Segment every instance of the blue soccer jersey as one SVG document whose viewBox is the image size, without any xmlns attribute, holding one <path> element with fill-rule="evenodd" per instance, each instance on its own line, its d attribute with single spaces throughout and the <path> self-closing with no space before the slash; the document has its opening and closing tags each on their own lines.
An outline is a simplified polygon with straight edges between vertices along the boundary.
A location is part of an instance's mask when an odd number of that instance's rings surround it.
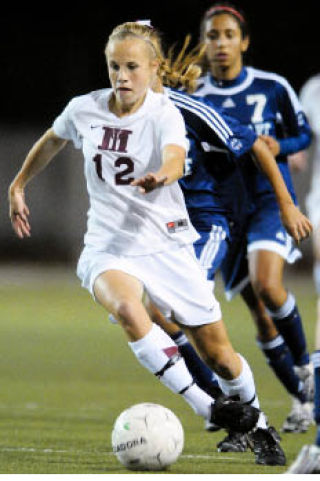
<svg viewBox="0 0 320 481">
<path fill-rule="evenodd" d="M 243 67 L 240 73 L 234 80 L 215 80 L 209 73 L 199 80 L 198 88 L 195 94 L 211 102 L 221 111 L 235 118 L 243 125 L 247 126 L 258 135 L 266 135 L 276 138 L 280 145 L 280 153 L 277 157 L 278 165 L 292 198 L 296 203 L 296 198 L 287 160 L 287 155 L 304 149 L 311 143 L 311 131 L 302 108 L 294 91 L 287 81 L 279 75 L 248 67 Z M 230 297 L 243 288 L 248 280 L 246 252 L 261 249 L 272 251 L 278 254 L 288 262 L 294 262 L 300 255 L 282 224 L 276 199 L 269 181 L 256 167 L 253 163 L 243 163 L 242 173 L 253 208 L 246 227 L 245 235 L 241 235 L 238 245 L 234 242 L 221 267 L 227 293 Z"/>
<path fill-rule="evenodd" d="M 280 169 L 290 192 L 294 198 L 294 190 L 287 162 L 287 155 L 305 149 L 311 143 L 311 131 L 297 96 L 287 80 L 279 75 L 249 67 L 244 67 L 235 79 L 226 81 L 216 80 L 209 74 L 200 79 L 196 95 L 211 101 L 216 107 L 221 109 L 227 114 L 237 119 L 240 123 L 249 127 L 255 131 L 257 135 L 267 135 L 276 138 L 280 145 L 280 153 L 277 157 Z M 255 196 L 265 192 L 271 192 L 272 188 L 267 178 L 256 169 L 253 175 L 254 179 L 253 185 L 250 178 L 250 188 L 252 185 Z"/>
<path fill-rule="evenodd" d="M 244 159 L 250 150 L 257 137 L 253 131 L 241 125 L 234 119 L 221 115 L 218 110 L 212 107 L 210 103 L 175 90 L 171 89 L 168 94 L 171 99 L 180 110 L 184 118 L 190 143 L 190 149 L 186 165 L 185 176 L 179 181 L 184 193 L 187 206 L 192 221 L 196 228 L 210 229 L 212 222 L 212 214 L 225 215 L 232 222 L 240 222 L 240 218 L 246 215 L 248 206 L 246 204 L 246 190 L 238 164 L 246 161 L 252 163 L 252 158 Z"/>
<path fill-rule="evenodd" d="M 233 119 L 222 116 L 217 110 L 202 100 L 172 89 L 167 91 L 170 98 L 180 110 L 184 118 L 190 144 L 189 156 L 186 163 L 185 176 L 179 181 L 183 191 L 191 221 L 200 235 L 200 239 L 194 244 L 195 251 L 202 267 L 206 270 L 208 279 L 213 280 L 232 244 L 242 231 L 249 212 L 249 201 L 246 188 L 238 164 L 246 161 L 252 163 L 249 152 L 257 137 L 253 131 L 241 125 Z M 228 290 L 233 288 L 233 276 L 225 282 Z"/>
</svg>

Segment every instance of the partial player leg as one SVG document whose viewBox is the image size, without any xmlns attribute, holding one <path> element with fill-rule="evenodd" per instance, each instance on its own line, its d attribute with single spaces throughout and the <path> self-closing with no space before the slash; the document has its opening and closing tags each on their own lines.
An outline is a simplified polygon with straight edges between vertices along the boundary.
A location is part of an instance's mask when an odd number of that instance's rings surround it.
<svg viewBox="0 0 320 481">
<path fill-rule="evenodd" d="M 283 284 L 283 274 L 284 260 L 281 256 L 274 252 L 265 250 L 255 250 L 249 253 L 249 266 L 250 278 L 255 292 L 263 301 L 279 332 L 285 340 L 292 354 L 295 366 L 302 366 L 308 364 L 309 360 L 309 355 L 307 349 L 306 340 L 302 323 L 301 317 L 298 311 L 295 300 L 292 294 L 287 292 Z"/>
<path fill-rule="evenodd" d="M 260 348 L 266 357 L 268 363 L 280 381 L 292 397 L 292 409 L 283 426 L 283 430 L 287 432 L 305 432 L 312 421 L 312 405 L 309 401 L 310 395 L 307 394 L 305 383 L 301 380 L 296 371 L 291 353 L 286 343 L 283 338 L 278 332 L 262 301 L 257 297 L 252 288 L 250 283 L 241 293 L 251 313 L 257 328 L 257 343 Z"/>
<path fill-rule="evenodd" d="M 219 321 L 211 324 L 189 329 L 202 356 L 215 372 L 218 378 L 221 389 L 227 396 L 240 399 L 241 402 L 259 408 L 259 402 L 256 393 L 254 380 L 252 372 L 246 360 L 239 354 L 235 352 L 228 338 L 223 321 Z M 257 428 L 250 436 L 251 441 L 251 446 L 256 456 L 256 464 L 281 465 L 285 464 L 285 456 L 279 442 L 279 437 L 276 436 L 274 428 L 268 427 L 265 416 L 262 412 L 257 423 Z M 228 438 L 233 435 L 233 430 L 229 430 Z M 238 439 L 238 442 L 241 446 L 242 440 Z M 246 449 L 238 449 L 238 451 L 243 451 Z"/>
<path fill-rule="evenodd" d="M 249 255 L 249 272 L 255 294 L 261 298 L 267 309 L 267 313 L 271 318 L 279 334 L 271 340 L 265 339 L 260 344 L 277 375 L 293 398 L 293 407 L 284 424 L 283 430 L 287 432 L 305 432 L 312 422 L 313 376 L 301 317 L 292 294 L 287 292 L 282 283 L 284 262 L 283 258 L 275 252 L 263 250 L 253 250 Z M 261 316 L 258 322 L 266 322 L 266 318 Z"/>
</svg>

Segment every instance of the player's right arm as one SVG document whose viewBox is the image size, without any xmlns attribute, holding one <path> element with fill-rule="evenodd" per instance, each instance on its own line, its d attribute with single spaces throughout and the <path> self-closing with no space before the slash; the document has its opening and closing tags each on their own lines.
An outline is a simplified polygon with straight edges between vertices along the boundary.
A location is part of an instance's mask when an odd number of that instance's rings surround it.
<svg viewBox="0 0 320 481">
<path fill-rule="evenodd" d="M 13 228 L 18 237 L 22 238 L 26 237 L 30 237 L 31 229 L 28 218 L 29 214 L 29 210 L 25 201 L 24 189 L 31 179 L 44 169 L 54 157 L 66 144 L 67 140 L 60 138 L 54 133 L 53 129 L 49 129 L 45 133 L 33 146 L 27 155 L 20 170 L 9 187 L 9 214 Z"/>
</svg>

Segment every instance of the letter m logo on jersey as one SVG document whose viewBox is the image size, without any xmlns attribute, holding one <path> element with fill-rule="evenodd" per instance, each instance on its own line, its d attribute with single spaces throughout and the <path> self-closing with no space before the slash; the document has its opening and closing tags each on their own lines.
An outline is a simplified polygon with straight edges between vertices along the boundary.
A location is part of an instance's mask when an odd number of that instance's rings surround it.
<svg viewBox="0 0 320 481">
<path fill-rule="evenodd" d="M 103 127 L 104 133 L 102 144 L 98 148 L 102 150 L 115 151 L 113 152 L 126 153 L 127 151 L 127 145 L 129 136 L 133 131 L 127 130 L 107 127 L 105 126 Z"/>
</svg>

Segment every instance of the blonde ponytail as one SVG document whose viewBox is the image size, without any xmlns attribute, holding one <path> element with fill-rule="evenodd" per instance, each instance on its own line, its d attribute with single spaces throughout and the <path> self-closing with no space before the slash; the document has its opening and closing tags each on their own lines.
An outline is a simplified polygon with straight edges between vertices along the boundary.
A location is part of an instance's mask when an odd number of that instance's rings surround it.
<svg viewBox="0 0 320 481">
<path fill-rule="evenodd" d="M 196 89 L 197 81 L 202 72 L 200 66 L 198 65 L 205 52 L 205 45 L 198 45 L 192 49 L 189 53 L 186 53 L 191 41 L 191 36 L 187 34 L 182 48 L 176 57 L 174 59 L 174 50 L 175 46 L 173 46 L 169 49 L 168 56 L 163 66 L 162 71 L 159 72 L 162 78 L 163 84 L 168 86 L 177 88 L 181 87 L 189 93 L 193 93 Z"/>
</svg>

